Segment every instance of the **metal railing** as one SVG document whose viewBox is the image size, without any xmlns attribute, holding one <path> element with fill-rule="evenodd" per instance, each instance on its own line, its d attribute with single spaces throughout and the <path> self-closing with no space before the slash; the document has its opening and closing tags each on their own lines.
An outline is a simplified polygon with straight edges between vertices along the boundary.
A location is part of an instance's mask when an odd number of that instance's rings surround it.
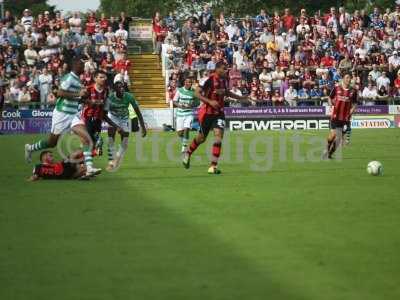
<svg viewBox="0 0 400 300">
<path fill-rule="evenodd" d="M 46 109 L 53 109 L 55 106 L 55 104 L 49 104 L 45 105 L 40 102 L 26 102 L 22 103 L 14 101 L 6 101 L 4 107 L 6 109 L 39 109 L 42 107 L 46 107 Z M 380 105 L 384 106 L 391 105 L 400 105 L 400 97 L 385 97 L 387 98 L 374 99 L 360 98 L 358 103 L 374 102 L 374 105 Z M 322 106 L 328 102 L 328 98 L 326 97 L 324 98 L 296 99 L 297 103 L 313 103 L 313 105 L 302 105 L 305 106 Z M 272 106 L 277 105 L 271 100 L 250 100 L 250 98 L 247 106 L 261 106 L 259 107 L 268 106 Z M 236 100 L 230 99 L 226 99 L 226 104 L 234 104 Z M 284 99 L 283 103 L 288 104 Z M 254 105 L 251 103 L 253 101 Z M 295 107 L 300 105 L 296 105 Z"/>
</svg>

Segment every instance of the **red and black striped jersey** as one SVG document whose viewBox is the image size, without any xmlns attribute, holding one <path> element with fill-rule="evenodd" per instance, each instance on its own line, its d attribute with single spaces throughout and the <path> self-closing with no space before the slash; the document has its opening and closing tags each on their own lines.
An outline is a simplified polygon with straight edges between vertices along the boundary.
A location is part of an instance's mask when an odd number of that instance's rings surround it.
<svg viewBox="0 0 400 300">
<path fill-rule="evenodd" d="M 206 103 L 203 103 L 200 109 L 206 114 L 218 115 L 224 112 L 224 99 L 226 94 L 228 90 L 228 84 L 226 79 L 218 76 L 217 74 L 213 74 L 206 80 L 202 88 L 205 97 L 209 99 L 217 101 L 220 106 L 216 109 Z"/>
<path fill-rule="evenodd" d="M 104 116 L 104 105 L 108 96 L 108 89 L 106 88 L 100 91 L 97 89 L 95 83 L 88 88 L 89 96 L 89 97 L 86 102 L 82 111 L 82 116 L 84 121 L 86 122 L 90 119 L 95 119 L 102 120 Z"/>
<path fill-rule="evenodd" d="M 77 165 L 72 163 L 65 162 L 61 161 L 63 162 L 58 162 L 50 164 L 45 163 L 36 165 L 32 173 L 40 178 L 47 179 L 72 179 L 76 173 L 77 171 Z"/>
<path fill-rule="evenodd" d="M 333 104 L 333 109 L 331 117 L 332 120 L 341 121 L 349 121 L 351 117 L 351 107 L 357 103 L 357 92 L 355 89 L 351 88 L 346 89 L 340 85 L 336 85 L 332 91 L 331 90 L 330 98 Z"/>
</svg>

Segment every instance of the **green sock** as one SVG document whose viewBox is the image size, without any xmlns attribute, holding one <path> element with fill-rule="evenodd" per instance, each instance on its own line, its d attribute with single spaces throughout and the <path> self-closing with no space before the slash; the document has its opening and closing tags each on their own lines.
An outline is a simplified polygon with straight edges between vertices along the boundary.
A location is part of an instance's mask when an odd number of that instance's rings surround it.
<svg viewBox="0 0 400 300">
<path fill-rule="evenodd" d="M 46 140 L 42 140 L 38 142 L 33 144 L 29 145 L 29 150 L 33 152 L 36 151 L 38 151 L 49 148 L 48 141 Z"/>
</svg>

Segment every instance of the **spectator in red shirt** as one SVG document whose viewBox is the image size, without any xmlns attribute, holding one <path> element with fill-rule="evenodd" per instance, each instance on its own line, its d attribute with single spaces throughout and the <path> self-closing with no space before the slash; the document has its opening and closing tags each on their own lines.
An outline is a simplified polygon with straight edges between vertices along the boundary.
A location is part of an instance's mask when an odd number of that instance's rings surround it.
<svg viewBox="0 0 400 300">
<path fill-rule="evenodd" d="M 241 74 L 241 73 L 238 69 L 236 64 L 233 64 L 233 66 L 231 70 L 229 72 L 229 86 L 231 90 L 234 86 L 237 86 L 238 81 L 240 81 L 242 77 Z"/>
<path fill-rule="evenodd" d="M 307 15 L 306 9 L 303 8 L 302 10 L 301 8 L 299 20 L 301 21 L 304 20 L 304 24 L 309 24 L 309 17 Z"/>
<path fill-rule="evenodd" d="M 89 35 L 93 35 L 95 32 L 96 24 L 96 20 L 95 13 L 93 12 L 91 12 L 88 17 L 87 19 L 86 26 L 86 31 Z"/>
<path fill-rule="evenodd" d="M 290 10 L 291 9 L 287 8 L 284 10 L 284 14 L 282 18 L 284 27 L 286 31 L 289 31 L 289 29 L 294 29 L 295 25 L 295 18 L 294 16 L 290 14 Z"/>
<path fill-rule="evenodd" d="M 43 33 L 45 32 L 46 23 L 44 19 L 42 14 L 39 14 L 37 19 L 35 23 L 36 26 L 35 27 L 37 28 L 38 32 Z"/>
<path fill-rule="evenodd" d="M 280 91 L 279 90 L 275 90 L 272 96 L 272 99 L 271 99 L 274 106 L 279 106 L 284 105 L 284 98 L 280 95 Z"/>
<path fill-rule="evenodd" d="M 88 70 L 87 70 L 81 75 L 81 79 L 84 86 L 87 87 L 94 83 L 93 77 L 91 72 Z"/>
<path fill-rule="evenodd" d="M 154 16 L 152 20 L 152 30 L 153 48 L 153 54 L 157 54 L 156 53 L 157 33 L 159 33 L 161 29 L 160 23 L 161 19 L 161 16 L 159 12 L 157 11 Z"/>
<path fill-rule="evenodd" d="M 114 66 L 114 70 L 119 73 L 121 70 L 128 71 L 129 67 L 130 67 L 131 63 L 127 58 L 125 52 L 122 56 L 122 58 L 116 61 L 115 60 Z"/>
<path fill-rule="evenodd" d="M 315 45 L 311 39 L 309 34 L 305 34 L 305 39 L 302 44 L 303 49 L 306 55 L 306 59 L 309 59 L 311 57 L 312 51 L 315 47 Z"/>
<path fill-rule="evenodd" d="M 53 54 L 51 60 L 49 64 L 50 68 L 53 73 L 56 73 L 59 67 L 62 66 L 62 62 L 58 55 L 54 54 L 54 56 Z"/>
<path fill-rule="evenodd" d="M 168 87 L 167 92 L 168 100 L 171 101 L 174 99 L 177 89 L 176 81 L 175 80 L 171 80 Z"/>
<path fill-rule="evenodd" d="M 217 41 L 217 45 L 224 46 L 226 46 L 228 41 L 229 41 L 229 37 L 227 33 L 225 32 L 223 27 L 219 27 L 219 30 L 215 35 Z"/>
<path fill-rule="evenodd" d="M 18 78 L 20 83 L 21 83 L 21 85 L 25 86 L 30 80 L 30 78 L 26 68 L 25 67 L 21 67 L 20 72 L 20 74 Z"/>
<path fill-rule="evenodd" d="M 110 25 L 109 21 L 107 20 L 104 13 L 102 13 L 101 16 L 100 23 L 99 21 L 100 28 L 104 30 L 105 33 L 108 29 L 108 28 Z"/>
<path fill-rule="evenodd" d="M 61 13 L 59 12 L 57 12 L 54 20 L 54 25 L 53 29 L 57 31 L 61 30 L 64 26 L 65 22 L 63 18 L 61 17 Z"/>
<path fill-rule="evenodd" d="M 192 64 L 194 60 L 198 55 L 197 51 L 193 42 L 190 42 L 189 47 L 189 48 L 186 52 L 186 64 L 190 67 Z"/>
<path fill-rule="evenodd" d="M 155 27 L 156 41 L 155 53 L 161 56 L 162 45 L 168 33 L 167 28 L 165 28 L 162 19 L 159 23 L 159 25 Z"/>
<path fill-rule="evenodd" d="M 313 68 L 313 69 L 317 68 L 320 64 L 320 59 L 316 52 L 317 51 L 312 51 L 311 57 L 308 59 L 308 63 L 309 67 Z"/>
<path fill-rule="evenodd" d="M 400 69 L 397 73 L 397 77 L 394 81 L 394 85 L 396 90 L 400 89 Z"/>
<path fill-rule="evenodd" d="M 107 53 L 106 58 L 103 59 L 101 63 L 102 68 L 107 70 L 106 71 L 107 73 L 111 73 L 113 71 L 114 67 L 114 62 L 113 57 L 111 53 Z"/>
<path fill-rule="evenodd" d="M 321 60 L 321 65 L 324 67 L 329 68 L 333 66 L 333 61 L 334 61 L 333 57 L 330 56 L 329 52 L 326 52 L 324 57 Z"/>
</svg>

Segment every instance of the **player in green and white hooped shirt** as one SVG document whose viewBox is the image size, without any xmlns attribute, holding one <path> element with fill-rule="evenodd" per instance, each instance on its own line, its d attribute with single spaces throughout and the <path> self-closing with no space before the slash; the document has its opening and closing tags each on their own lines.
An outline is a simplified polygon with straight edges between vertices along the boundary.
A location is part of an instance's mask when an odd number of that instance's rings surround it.
<svg viewBox="0 0 400 300">
<path fill-rule="evenodd" d="M 194 94 L 195 92 L 192 86 L 192 79 L 188 77 L 184 82 L 184 86 L 178 89 L 174 97 L 173 101 L 174 107 L 177 107 L 176 118 L 176 128 L 178 135 L 181 139 L 182 147 L 181 152 L 185 153 L 187 150 L 189 139 L 189 133 L 191 129 L 193 121 L 194 112 L 194 108 L 200 104 Z"/>
<path fill-rule="evenodd" d="M 53 112 L 51 133 L 48 138 L 32 144 L 25 144 L 25 158 L 28 163 L 32 161 L 31 157 L 33 152 L 40 151 L 48 148 L 52 148 L 56 146 L 61 135 L 71 130 L 80 137 L 83 146 L 83 150 L 87 172 L 87 176 L 95 175 L 100 173 L 102 169 L 97 169 L 93 167 L 92 151 L 91 151 L 93 142 L 92 142 L 85 126 L 80 124 L 75 126 L 72 124 L 75 117 L 78 113 L 80 99 L 87 96 L 87 90 L 83 88 L 79 76 L 84 72 L 84 65 L 82 61 L 78 59 L 73 62 L 73 63 L 71 72 L 62 78 L 57 101 L 56 106 Z"/>
<path fill-rule="evenodd" d="M 114 92 L 110 94 L 106 102 L 104 109 L 109 119 L 119 127 L 119 132 L 121 136 L 121 144 L 119 150 L 115 156 L 115 135 L 118 129 L 109 125 L 108 132 L 108 153 L 109 163 L 107 169 L 108 171 L 112 171 L 119 166 L 128 147 L 129 136 L 130 128 L 129 107 L 131 104 L 138 118 L 143 138 L 147 134 L 142 114 L 137 103 L 132 94 L 125 91 L 125 85 L 121 82 L 116 82 L 114 85 Z"/>
</svg>

